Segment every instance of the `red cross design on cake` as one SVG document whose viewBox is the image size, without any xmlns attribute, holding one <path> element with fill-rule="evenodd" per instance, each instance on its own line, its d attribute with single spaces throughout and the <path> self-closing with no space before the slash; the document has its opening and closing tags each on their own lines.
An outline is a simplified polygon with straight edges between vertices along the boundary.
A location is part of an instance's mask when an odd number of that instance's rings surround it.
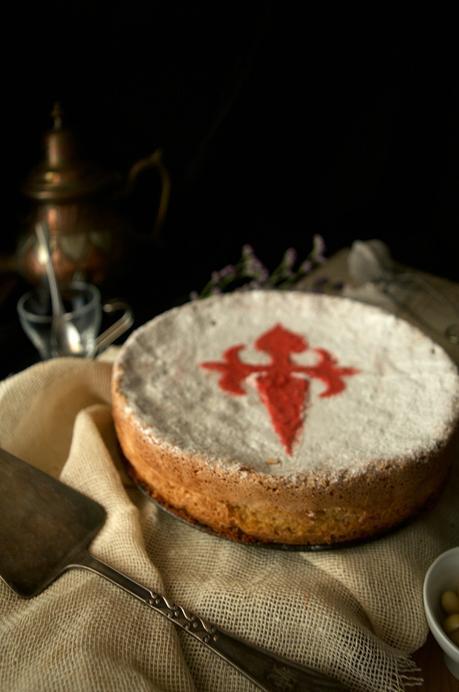
<svg viewBox="0 0 459 692">
<path fill-rule="evenodd" d="M 292 354 L 304 352 L 310 348 L 307 340 L 301 335 L 288 330 L 279 323 L 255 340 L 255 348 L 269 355 L 271 361 L 266 364 L 250 364 L 240 360 L 240 353 L 245 347 L 243 343 L 227 348 L 223 355 L 223 361 L 204 362 L 200 365 L 204 368 L 221 372 L 219 387 L 232 395 L 246 395 L 243 383 L 246 378 L 253 373 L 257 373 L 255 380 L 260 397 L 270 415 L 273 427 L 288 454 L 292 455 L 293 447 L 304 425 L 305 410 L 309 403 L 310 378 L 317 378 L 323 382 L 325 389 L 321 392 L 320 397 L 328 397 L 340 394 L 347 387 L 343 377 L 358 374 L 357 368 L 339 366 L 336 359 L 326 350 L 322 348 L 311 349 L 318 355 L 318 361 L 313 365 L 301 365 L 292 360 Z"/>
</svg>

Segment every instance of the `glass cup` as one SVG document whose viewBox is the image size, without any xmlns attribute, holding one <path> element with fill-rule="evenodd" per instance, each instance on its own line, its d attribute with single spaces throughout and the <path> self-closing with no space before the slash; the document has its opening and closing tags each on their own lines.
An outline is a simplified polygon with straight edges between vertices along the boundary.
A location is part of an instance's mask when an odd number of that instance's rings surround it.
<svg viewBox="0 0 459 692">
<path fill-rule="evenodd" d="M 17 306 L 20 322 L 25 332 L 38 351 L 43 360 L 66 355 L 91 358 L 104 350 L 133 324 L 132 311 L 125 302 L 114 300 L 101 304 L 100 291 L 93 285 L 82 282 L 73 282 L 60 290 L 64 309 L 64 328 L 67 324 L 71 347 L 71 338 L 76 336 L 71 352 L 62 352 L 59 347 L 59 341 L 56 336 L 49 291 L 43 287 L 24 294 L 19 300 Z M 123 312 L 118 320 L 99 336 L 103 312 L 110 313 L 117 311 Z"/>
</svg>

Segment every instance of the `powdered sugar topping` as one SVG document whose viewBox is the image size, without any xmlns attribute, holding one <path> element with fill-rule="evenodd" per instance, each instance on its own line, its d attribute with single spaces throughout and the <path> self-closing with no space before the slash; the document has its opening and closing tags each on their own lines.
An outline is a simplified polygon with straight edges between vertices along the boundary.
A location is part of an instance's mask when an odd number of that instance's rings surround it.
<svg viewBox="0 0 459 692">
<path fill-rule="evenodd" d="M 118 385 L 142 431 L 157 441 L 182 451 L 206 457 L 210 463 L 251 468 L 270 475 L 280 476 L 322 471 L 333 476 L 364 471 L 373 463 L 426 454 L 444 441 L 458 412 L 459 378 L 455 366 L 442 349 L 410 324 L 377 308 L 341 298 L 292 292 L 238 292 L 191 303 L 163 314 L 136 331 L 125 345 L 116 366 Z M 260 392 L 257 372 L 250 373 L 240 381 L 244 393 L 237 396 L 219 386 L 219 373 L 202 367 L 202 363 L 221 362 L 223 354 L 236 345 L 245 346 L 238 354 L 241 362 L 266 372 L 273 358 L 255 346 L 257 339 L 277 325 L 304 338 L 310 348 L 292 354 L 292 362 L 306 372 L 318 363 L 318 350 L 324 349 L 341 365 L 359 373 L 346 379 L 344 390 L 335 396 L 323 396 L 325 383 L 318 378 L 308 378 L 308 397 L 303 422 L 290 453 L 282 442 Z"/>
</svg>

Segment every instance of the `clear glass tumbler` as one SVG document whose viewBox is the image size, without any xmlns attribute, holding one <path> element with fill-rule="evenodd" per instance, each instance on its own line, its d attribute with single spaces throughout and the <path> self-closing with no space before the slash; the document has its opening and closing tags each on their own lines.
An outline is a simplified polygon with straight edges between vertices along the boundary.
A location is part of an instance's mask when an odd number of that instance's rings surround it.
<svg viewBox="0 0 459 692">
<path fill-rule="evenodd" d="M 118 302 L 101 305 L 100 291 L 93 285 L 82 282 L 74 282 L 61 289 L 62 299 L 65 313 L 63 319 L 74 327 L 70 333 L 78 332 L 77 347 L 72 356 L 87 357 L 94 357 L 97 353 L 104 349 L 133 324 L 133 317 L 129 307 L 124 303 Z M 53 332 L 53 320 L 50 296 L 47 288 L 43 287 L 24 294 L 19 300 L 17 307 L 20 321 L 24 330 L 38 351 L 43 360 L 68 354 L 59 353 L 58 343 Z M 104 333 L 98 337 L 102 319 L 102 310 L 109 312 L 116 310 L 123 310 L 123 316 Z"/>
</svg>

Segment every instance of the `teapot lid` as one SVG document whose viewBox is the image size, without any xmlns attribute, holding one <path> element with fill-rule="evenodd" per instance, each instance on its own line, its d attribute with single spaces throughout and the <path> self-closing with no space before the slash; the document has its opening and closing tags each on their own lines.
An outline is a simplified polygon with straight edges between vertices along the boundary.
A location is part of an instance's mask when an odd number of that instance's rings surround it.
<svg viewBox="0 0 459 692">
<path fill-rule="evenodd" d="M 117 179 L 116 174 L 105 170 L 97 165 L 82 159 L 79 153 L 77 144 L 74 134 L 67 128 L 63 126 L 63 118 L 60 104 L 56 103 L 52 109 L 53 127 L 44 135 L 44 160 L 31 171 L 22 188 L 24 194 L 33 199 L 43 201 L 66 201 L 89 196 L 116 183 Z"/>
</svg>

